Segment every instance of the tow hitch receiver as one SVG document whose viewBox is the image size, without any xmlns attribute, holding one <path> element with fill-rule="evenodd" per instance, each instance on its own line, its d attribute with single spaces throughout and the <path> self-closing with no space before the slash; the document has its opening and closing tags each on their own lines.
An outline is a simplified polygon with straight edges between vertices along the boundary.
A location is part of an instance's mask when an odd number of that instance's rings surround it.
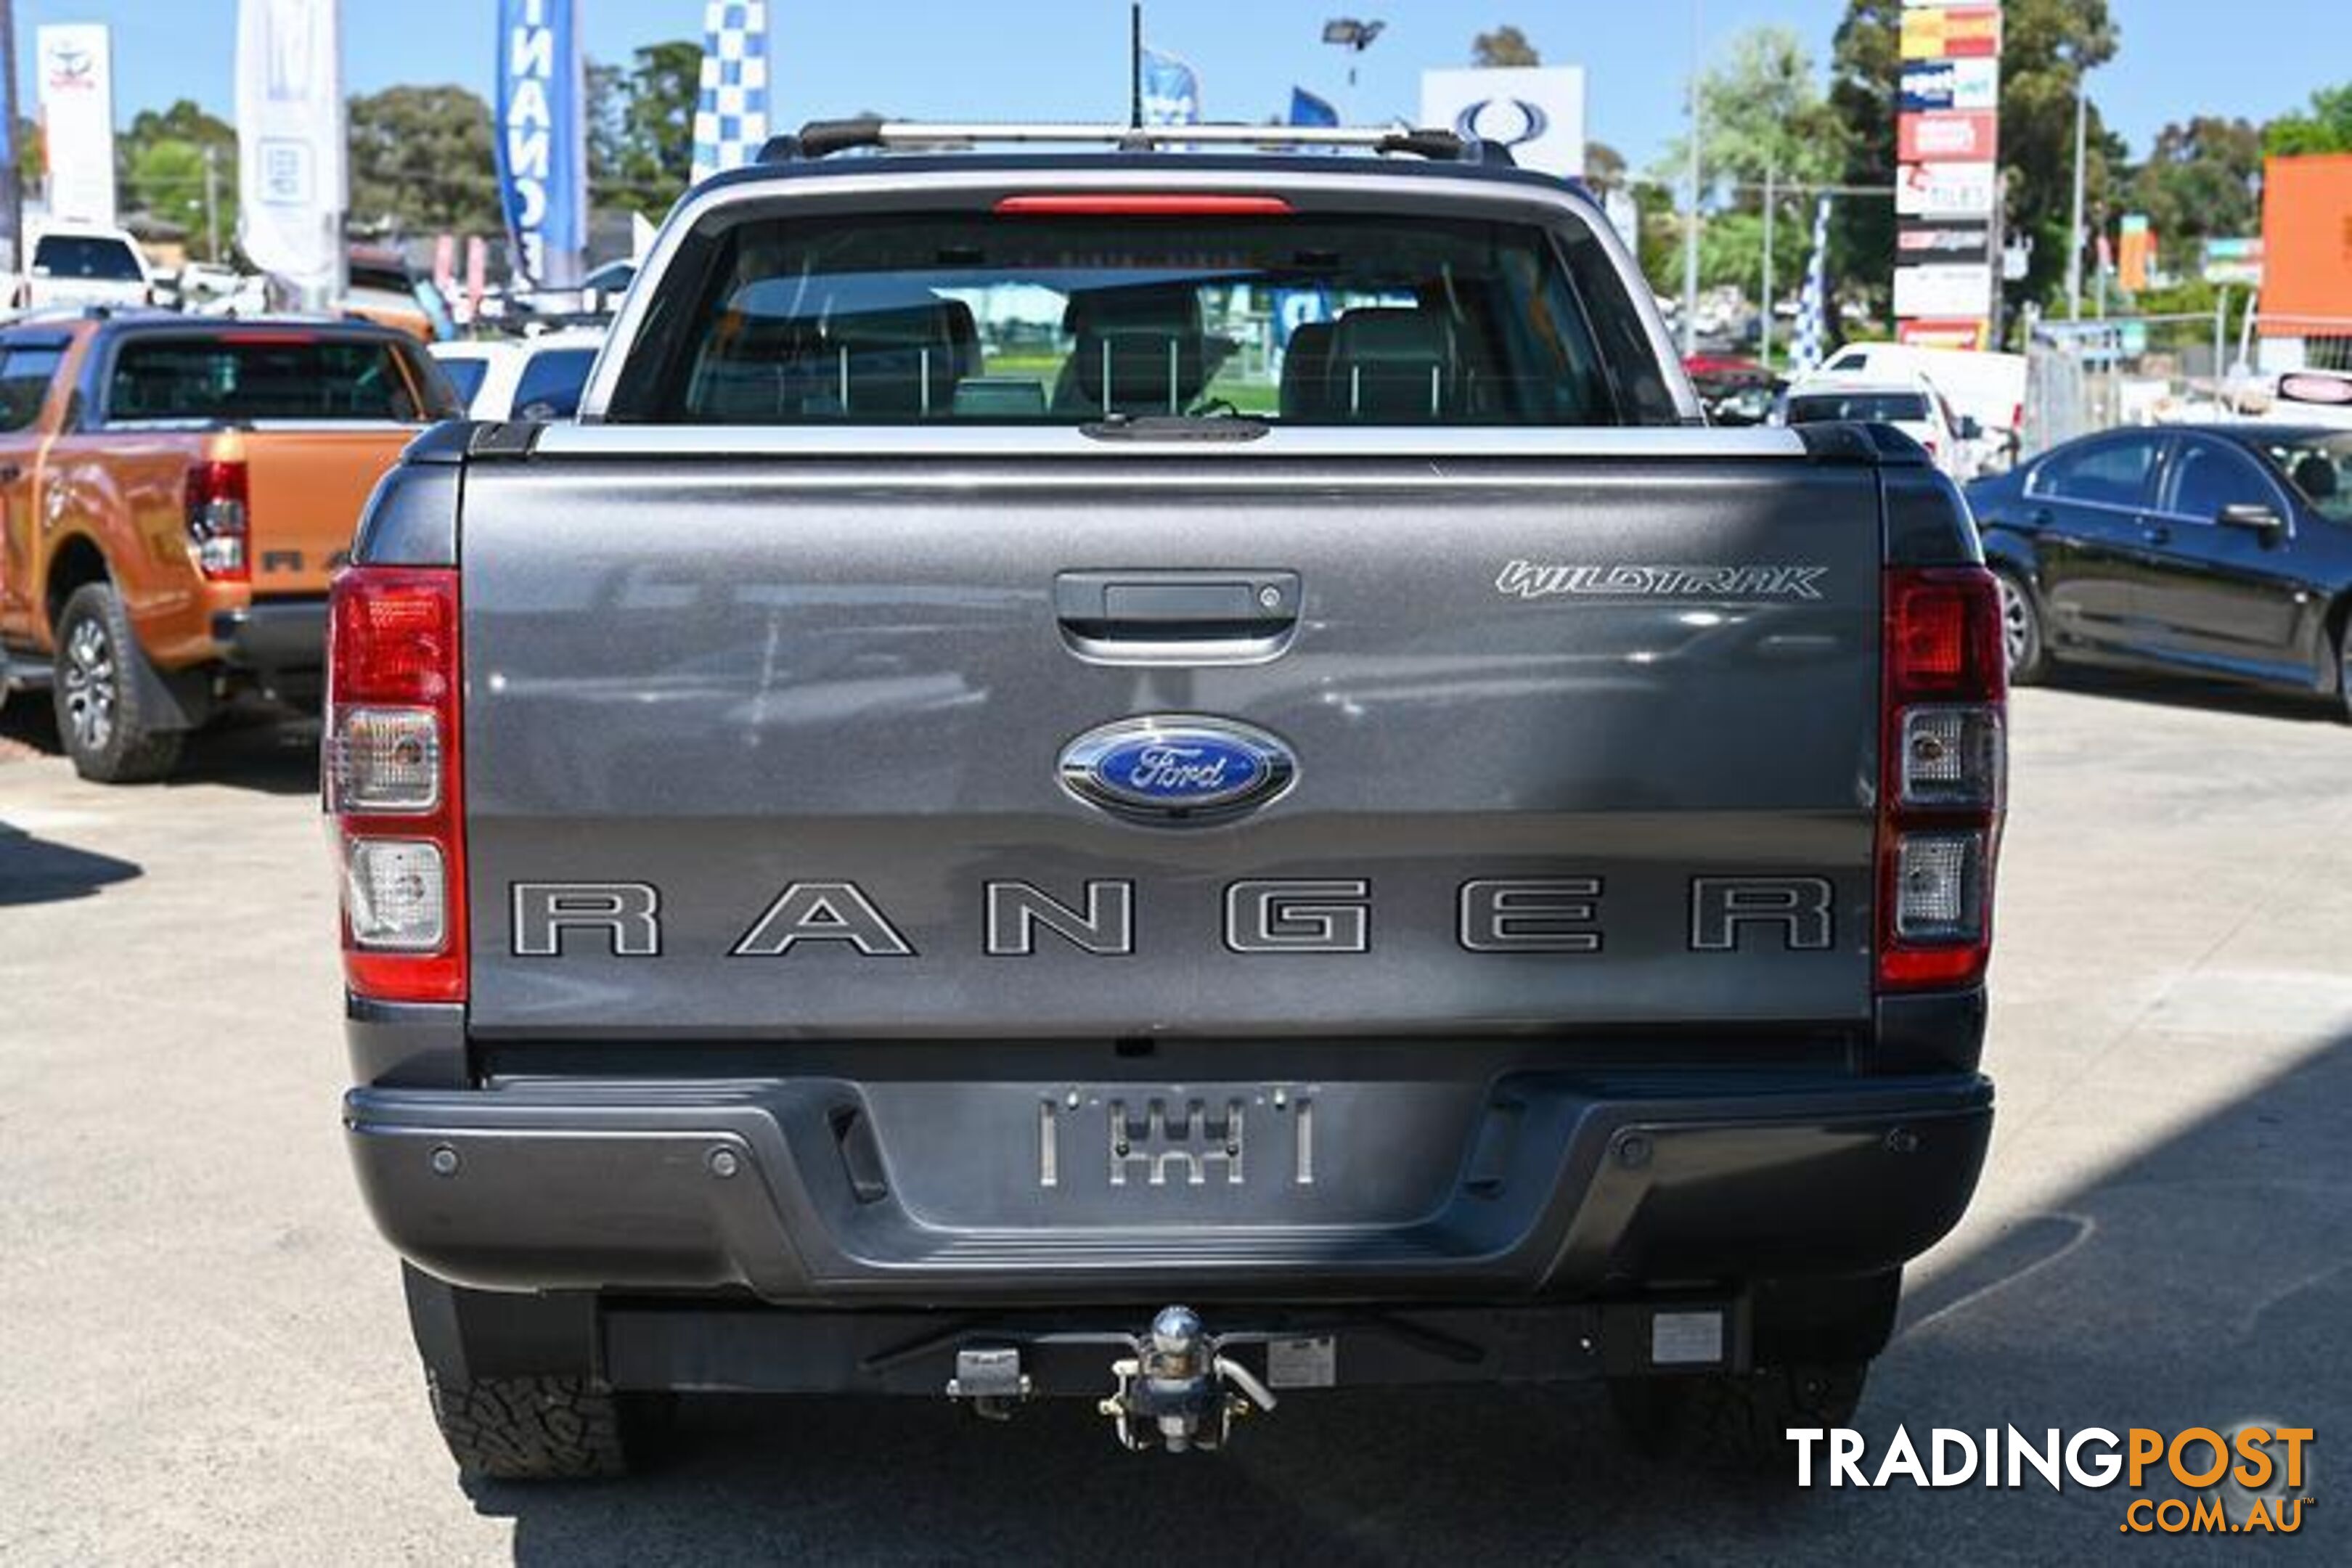
<svg viewBox="0 0 2352 1568">
<path fill-rule="evenodd" d="M 1114 1361 L 1115 1392 L 1099 1403 L 1099 1411 L 1113 1420 L 1119 1442 L 1128 1449 L 1140 1451 L 1158 1447 L 1171 1453 L 1223 1447 L 1234 1421 L 1255 1408 L 1271 1412 L 1276 1398 L 1245 1366 L 1219 1353 L 1219 1341 L 1206 1333 L 1200 1317 L 1188 1308 L 1171 1304 L 1156 1315 L 1148 1332 L 1134 1341 L 1135 1355 Z"/>
</svg>

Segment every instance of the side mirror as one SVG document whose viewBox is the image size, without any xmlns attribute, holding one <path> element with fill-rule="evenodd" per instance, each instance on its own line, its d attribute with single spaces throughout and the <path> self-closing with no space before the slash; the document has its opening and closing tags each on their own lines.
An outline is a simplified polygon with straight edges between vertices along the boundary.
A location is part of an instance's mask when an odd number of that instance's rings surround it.
<svg viewBox="0 0 2352 1568">
<path fill-rule="evenodd" d="M 1976 441 L 1983 436 L 1983 429 L 1979 421 L 1973 416 L 1963 415 L 1958 417 L 1955 429 L 1955 434 L 1958 439 L 1965 441 Z"/>
<path fill-rule="evenodd" d="M 2267 538 L 2284 532 L 2285 519 L 2272 506 L 2258 501 L 2224 504 L 2217 515 L 2217 521 L 2223 525 L 2241 528 Z"/>
</svg>

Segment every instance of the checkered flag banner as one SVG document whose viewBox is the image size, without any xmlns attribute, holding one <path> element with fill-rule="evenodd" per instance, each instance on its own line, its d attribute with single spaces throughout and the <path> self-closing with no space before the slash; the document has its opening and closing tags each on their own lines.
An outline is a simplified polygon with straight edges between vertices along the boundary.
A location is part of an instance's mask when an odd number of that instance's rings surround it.
<svg viewBox="0 0 2352 1568">
<path fill-rule="evenodd" d="M 1824 357 L 1827 325 L 1826 256 L 1832 196 L 1824 193 L 1818 198 L 1813 228 L 1811 254 L 1801 295 L 1798 320 L 1789 366 L 1791 375 L 1800 375 L 1817 369 Z"/>
<path fill-rule="evenodd" d="M 693 130 L 692 179 L 696 182 L 751 162 L 769 135 L 768 0 L 711 0 L 706 8 L 706 35 Z"/>
</svg>

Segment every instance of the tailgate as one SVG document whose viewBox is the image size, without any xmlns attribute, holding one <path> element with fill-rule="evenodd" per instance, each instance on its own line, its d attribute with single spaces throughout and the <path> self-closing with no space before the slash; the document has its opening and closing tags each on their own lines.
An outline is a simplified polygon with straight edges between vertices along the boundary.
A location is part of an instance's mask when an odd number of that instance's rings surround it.
<svg viewBox="0 0 2352 1568">
<path fill-rule="evenodd" d="M 558 456 L 468 468 L 462 532 L 473 1028 L 480 1035 L 558 1037 L 1335 1036 L 1867 1017 L 1881 533 L 1875 472 L 1796 460 L 1794 441 L 1668 435 L 1681 455 L 1365 460 L 1278 457 L 740 458 Z M 1264 736 L 1294 771 L 1279 795 L 1237 814 L 1107 811 L 1063 782 L 1082 736 L 1139 715 L 1205 720 L 1213 767 L 1223 736 Z M 1233 587 L 1290 594 L 1289 613 L 1254 620 Z"/>
<path fill-rule="evenodd" d="M 369 494 L 420 427 L 407 425 L 370 424 L 312 427 L 265 425 L 242 433 L 238 439 L 247 464 L 248 509 L 255 595 L 323 595 L 332 572 L 343 563 Z"/>
</svg>

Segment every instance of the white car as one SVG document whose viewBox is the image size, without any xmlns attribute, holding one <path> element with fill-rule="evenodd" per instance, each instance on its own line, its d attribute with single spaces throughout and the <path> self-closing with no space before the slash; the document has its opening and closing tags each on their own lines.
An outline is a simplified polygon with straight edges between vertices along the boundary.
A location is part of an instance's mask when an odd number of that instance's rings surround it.
<svg viewBox="0 0 2352 1568">
<path fill-rule="evenodd" d="M 570 329 L 521 339 L 454 341 L 432 343 L 427 347 L 467 405 L 469 418 L 485 420 L 567 420 L 576 413 L 583 389 L 606 334 L 600 329 Z"/>
<path fill-rule="evenodd" d="M 1919 442 L 1944 472 L 1961 484 L 1976 477 L 1974 446 L 1981 433 L 1974 418 L 1954 414 L 1934 385 L 1923 377 L 1821 375 L 1796 383 L 1784 395 L 1776 422 L 1789 426 L 1835 421 L 1863 421 L 1892 425 Z"/>
<path fill-rule="evenodd" d="M 58 223 L 46 226 L 33 237 L 27 268 L 17 290 L 17 305 L 27 311 L 99 305 L 131 308 L 153 302 L 153 280 L 143 254 L 127 231 L 110 226 Z"/>
</svg>

